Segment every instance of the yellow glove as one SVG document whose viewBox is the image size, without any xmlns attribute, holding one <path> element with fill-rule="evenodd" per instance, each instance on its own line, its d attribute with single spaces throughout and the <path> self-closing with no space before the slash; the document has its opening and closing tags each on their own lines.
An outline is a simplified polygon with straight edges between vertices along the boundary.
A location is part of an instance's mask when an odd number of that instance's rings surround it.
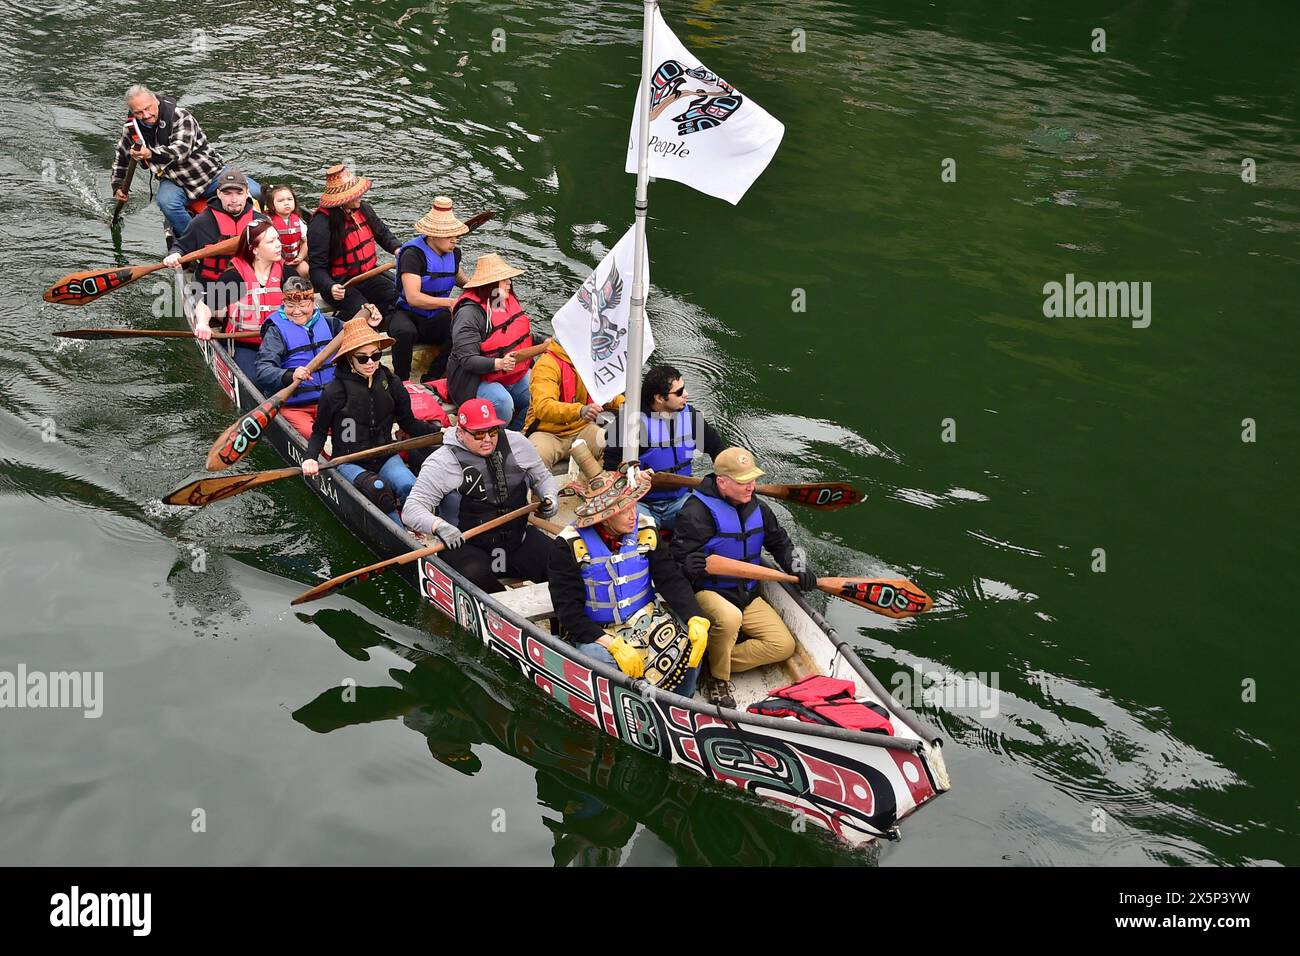
<svg viewBox="0 0 1300 956">
<path fill-rule="evenodd" d="M 621 638 L 615 638 L 607 648 L 624 674 L 634 679 L 643 677 L 645 666 L 644 659 L 640 653 Z"/>
<path fill-rule="evenodd" d="M 710 623 L 706 617 L 696 616 L 688 620 L 688 633 L 691 644 L 691 649 L 688 661 L 688 666 L 694 668 L 699 664 L 707 647 L 708 635 Z"/>
</svg>

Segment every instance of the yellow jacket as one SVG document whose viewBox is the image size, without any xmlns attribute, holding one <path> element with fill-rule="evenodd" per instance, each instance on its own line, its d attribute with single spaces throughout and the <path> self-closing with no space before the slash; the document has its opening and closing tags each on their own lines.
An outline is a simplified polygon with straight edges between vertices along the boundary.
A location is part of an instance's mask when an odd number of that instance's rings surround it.
<svg viewBox="0 0 1300 956">
<path fill-rule="evenodd" d="M 524 426 L 525 433 L 529 434 L 536 430 L 567 438 L 576 436 L 588 424 L 581 416 L 581 409 L 591 402 L 587 390 L 575 369 L 574 376 L 576 388 L 571 401 L 563 401 L 561 393 L 561 363 L 573 364 L 557 340 L 552 339 L 548 349 L 535 362 L 531 370 L 530 391 L 531 399 Z M 624 396 L 620 395 L 604 406 L 605 410 L 615 411 L 624 403 Z"/>
</svg>

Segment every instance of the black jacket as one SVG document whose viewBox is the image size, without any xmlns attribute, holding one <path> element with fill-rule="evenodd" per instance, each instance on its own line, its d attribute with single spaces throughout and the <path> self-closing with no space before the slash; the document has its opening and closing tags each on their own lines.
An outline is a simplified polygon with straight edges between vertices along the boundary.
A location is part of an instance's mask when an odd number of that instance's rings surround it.
<svg viewBox="0 0 1300 956">
<path fill-rule="evenodd" d="M 713 517 L 705 504 L 691 495 L 680 510 L 675 524 L 671 546 L 672 555 L 680 565 L 689 554 L 701 550 L 717 530 Z M 781 568 L 788 573 L 793 573 L 794 546 L 787 533 L 782 529 L 768 506 L 755 495 L 740 511 L 742 525 L 749 517 L 755 507 L 761 509 L 764 531 L 764 547 L 773 557 Z M 711 474 L 703 480 L 696 492 L 717 498 L 721 498 L 714 478 Z M 757 588 L 750 595 L 720 592 L 742 608 L 747 605 L 751 596 L 757 593 Z M 702 589 L 696 583 L 696 579 L 683 570 L 696 590 Z"/>
<path fill-rule="evenodd" d="M 330 287 L 338 281 L 330 274 L 330 266 L 334 253 L 332 246 L 332 229 L 327 210 L 319 210 L 312 214 L 308 227 L 309 275 L 315 290 L 328 299 Z M 359 208 L 371 229 L 376 246 L 394 254 L 401 244 L 369 203 L 362 201 Z"/>
<path fill-rule="evenodd" d="M 305 457 L 319 460 L 327 436 L 332 435 L 332 456 L 336 457 L 393 442 L 392 429 L 395 421 L 411 437 L 439 432 L 440 428 L 415 418 L 412 412 L 409 395 L 403 383 L 383 365 L 372 377 L 368 390 L 364 379 L 353 371 L 349 363 L 337 364 L 334 378 L 321 392 L 317 414 Z M 386 459 L 376 458 L 355 462 L 363 469 L 378 472 Z M 349 431 L 354 432 L 354 441 L 348 442 L 342 437 Z M 350 430 L 344 426 L 348 419 L 354 424 Z"/>
<path fill-rule="evenodd" d="M 702 447 L 711 460 L 727 448 L 724 440 L 699 410 L 688 404 L 687 408 L 694 414 L 694 432 L 696 448 Z M 604 454 L 604 467 L 608 470 L 617 470 L 623 459 L 623 451 L 621 443 L 623 433 L 620 421 L 615 428 L 606 431 L 607 439 L 611 439 L 618 443 L 607 445 Z M 650 410 L 647 398 L 643 396 L 643 413 L 647 415 L 655 414 Z M 676 442 L 676 428 L 670 424 L 670 435 L 672 442 Z M 647 429 L 642 427 L 643 438 Z"/>
<path fill-rule="evenodd" d="M 564 638 L 574 645 L 594 642 L 605 634 L 604 628 L 585 613 L 585 587 L 569 542 L 557 536 L 553 544 L 548 565 L 548 581 L 554 609 L 561 625 Z M 655 590 L 682 621 L 703 615 L 691 587 L 670 554 L 667 544 L 660 538 L 657 547 L 650 555 L 651 578 Z"/>
</svg>

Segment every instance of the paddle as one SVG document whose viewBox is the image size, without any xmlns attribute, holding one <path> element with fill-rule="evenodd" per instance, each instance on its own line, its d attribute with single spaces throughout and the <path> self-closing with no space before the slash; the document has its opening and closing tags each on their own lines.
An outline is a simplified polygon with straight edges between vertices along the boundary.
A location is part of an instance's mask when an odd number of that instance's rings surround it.
<svg viewBox="0 0 1300 956">
<path fill-rule="evenodd" d="M 791 501 L 821 510 L 834 510 L 860 503 L 865 496 L 848 483 L 806 483 L 802 484 L 760 484 L 754 488 L 758 494 Z M 696 488 L 703 481 L 700 477 L 685 476 L 664 472 L 655 472 L 652 478 L 652 486 L 658 488 Z"/>
<path fill-rule="evenodd" d="M 73 305 L 84 305 L 165 267 L 162 262 L 144 266 L 132 266 L 85 271 L 66 275 L 44 292 L 43 299 L 48 302 Z M 237 250 L 240 236 L 234 236 L 201 248 L 179 258 L 182 265 L 202 258 L 230 256 Z"/>
<path fill-rule="evenodd" d="M 542 343 L 516 350 L 508 354 L 515 356 L 516 362 L 522 362 L 536 357 L 546 351 L 550 344 L 551 340 L 549 338 Z"/>
<path fill-rule="evenodd" d="M 54 336 L 90 340 L 138 337 L 165 338 L 179 338 L 192 339 L 196 337 L 194 331 L 168 330 L 146 330 L 122 328 L 107 328 L 103 329 L 78 329 L 53 332 Z M 223 332 L 213 332 L 211 338 L 215 340 L 257 338 L 258 333 L 246 331 L 229 333 Z"/>
<path fill-rule="evenodd" d="M 276 416 L 283 405 L 294 393 L 302 382 L 295 380 L 231 424 L 218 438 L 211 447 L 207 455 L 206 466 L 209 471 L 222 471 L 239 461 L 252 449 Z M 342 331 L 305 366 L 308 378 L 330 361 L 338 349 L 342 336 Z"/>
<path fill-rule="evenodd" d="M 366 271 L 346 281 L 343 285 L 345 289 L 353 286 L 374 276 L 382 274 L 394 268 L 397 263 L 393 261 Z M 472 217 L 464 223 L 468 229 L 466 235 L 474 231 L 482 225 L 497 216 L 497 211 L 486 211 Z"/>
<path fill-rule="evenodd" d="M 122 192 L 129 194 L 137 161 L 134 157 L 128 161 L 121 187 Z M 116 202 L 110 223 L 110 229 L 118 229 L 122 212 L 129 200 L 119 198 Z"/>
<path fill-rule="evenodd" d="M 283 479 L 303 474 L 300 467 L 287 467 L 278 469 L 235 475 L 199 479 L 178 488 L 162 499 L 165 504 L 181 506 L 204 507 L 217 501 L 232 497 L 245 491 Z M 321 472 L 341 465 L 374 457 L 383 457 L 440 443 L 444 437 L 441 432 L 392 443 L 332 459 L 318 467 Z"/>
<path fill-rule="evenodd" d="M 348 584 L 367 579 L 396 566 L 404 565 L 444 550 L 445 545 L 440 540 L 432 545 L 408 552 L 402 555 L 361 568 L 329 580 L 305 592 L 292 600 L 291 605 L 298 605 L 316 600 Z M 540 502 L 534 502 L 479 525 L 463 533 L 466 540 L 532 513 L 540 507 Z"/>
<path fill-rule="evenodd" d="M 905 579 L 822 577 L 817 580 L 817 589 L 891 618 L 900 619 L 923 613 L 932 607 L 932 599 L 911 582 Z M 798 577 L 767 567 L 711 554 L 707 559 L 705 568 L 708 573 L 715 576 L 793 583 L 798 583 Z"/>
</svg>

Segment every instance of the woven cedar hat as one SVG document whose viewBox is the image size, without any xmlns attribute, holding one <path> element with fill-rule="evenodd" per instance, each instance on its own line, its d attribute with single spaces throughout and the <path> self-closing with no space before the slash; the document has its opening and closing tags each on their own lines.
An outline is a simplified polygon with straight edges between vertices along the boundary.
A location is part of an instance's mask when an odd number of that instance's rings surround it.
<svg viewBox="0 0 1300 956">
<path fill-rule="evenodd" d="M 465 284 L 465 288 L 470 288 L 489 285 L 505 279 L 510 279 L 523 274 L 523 270 L 509 266 L 499 254 L 489 253 L 479 258 L 475 264 L 475 270 L 469 281 Z"/>
<path fill-rule="evenodd" d="M 584 441 L 579 440 L 572 445 L 571 454 L 581 469 L 582 479 L 568 485 L 584 500 L 575 510 L 575 527 L 580 528 L 589 527 L 609 518 L 641 499 L 651 488 L 651 477 L 648 471 L 640 469 L 636 483 L 630 482 L 625 471 L 613 472 L 605 471 L 595 459 Z"/>
<path fill-rule="evenodd" d="M 453 203 L 449 197 L 439 196 L 434 199 L 431 211 L 415 222 L 415 232 L 426 237 L 449 238 L 464 235 L 469 231 L 467 226 L 452 213 Z"/>
<path fill-rule="evenodd" d="M 372 186 L 371 180 L 357 176 L 342 163 L 329 167 L 326 171 L 326 180 L 320 203 L 320 208 L 330 208 L 342 205 L 365 194 Z"/>
<path fill-rule="evenodd" d="M 377 343 L 383 348 L 387 348 L 395 344 L 395 340 L 370 326 L 368 320 L 363 317 L 350 320 L 344 324 L 340 333 L 341 339 L 340 346 L 335 355 L 335 361 L 341 361 L 345 359 L 354 351 L 366 345 Z"/>
</svg>

